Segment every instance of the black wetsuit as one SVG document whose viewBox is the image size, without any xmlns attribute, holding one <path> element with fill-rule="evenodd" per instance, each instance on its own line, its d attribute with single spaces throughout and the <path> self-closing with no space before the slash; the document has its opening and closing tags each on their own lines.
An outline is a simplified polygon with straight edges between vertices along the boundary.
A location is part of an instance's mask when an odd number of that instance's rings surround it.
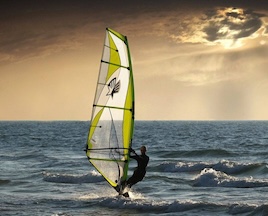
<svg viewBox="0 0 268 216">
<path fill-rule="evenodd" d="M 141 155 L 138 155 L 134 152 L 135 155 L 131 156 L 130 154 L 130 158 L 137 160 L 138 165 L 135 169 L 133 174 L 127 181 L 127 185 L 130 187 L 143 179 L 146 173 L 146 168 L 149 161 L 149 157 L 145 154 Z"/>
</svg>

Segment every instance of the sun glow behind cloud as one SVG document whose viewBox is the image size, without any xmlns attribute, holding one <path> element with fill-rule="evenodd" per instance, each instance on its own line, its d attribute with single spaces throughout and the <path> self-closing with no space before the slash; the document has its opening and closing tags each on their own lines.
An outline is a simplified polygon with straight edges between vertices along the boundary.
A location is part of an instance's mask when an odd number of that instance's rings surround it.
<svg viewBox="0 0 268 216">
<path fill-rule="evenodd" d="M 247 11 L 240 8 L 226 8 L 222 9 L 218 9 L 215 16 L 212 17 L 210 25 L 214 23 L 218 27 L 218 31 L 215 33 L 216 37 L 212 43 L 220 43 L 223 47 L 228 49 L 240 47 L 247 43 L 244 41 L 248 39 L 256 38 L 261 35 L 257 34 L 257 33 L 261 28 L 265 28 L 263 24 L 265 24 L 261 20 L 262 15 L 251 11 Z"/>
<path fill-rule="evenodd" d="M 170 76 L 177 81 L 186 85 L 194 86 L 209 85 L 229 81 L 233 82 L 246 80 L 251 73 L 259 74 L 263 69 L 262 65 L 267 64 L 260 55 L 266 55 L 266 42 L 268 38 L 267 31 L 267 25 L 265 21 L 266 18 L 264 14 L 240 8 L 224 7 L 207 10 L 205 13 L 197 13 L 195 17 L 185 15 L 181 22 L 172 14 L 173 19 L 165 17 L 159 24 L 163 31 L 158 34 L 161 36 L 167 36 L 179 46 L 168 47 L 170 59 L 166 59 L 158 60 L 162 63 L 156 67 L 158 68 L 149 67 L 152 72 L 156 75 Z M 262 62 L 255 66 L 255 62 L 262 58 Z M 187 54 L 182 50 L 188 50 Z M 150 60 L 150 57 L 144 59 Z M 158 62 L 154 60 L 154 64 Z"/>
<path fill-rule="evenodd" d="M 178 43 L 201 43 L 212 46 L 216 45 L 220 45 L 224 48 L 228 49 L 232 49 L 241 47 L 247 44 L 247 40 L 252 39 L 256 39 L 263 36 L 268 37 L 267 32 L 267 24 L 265 21 L 265 15 L 257 12 L 240 8 L 226 7 L 228 8 L 217 8 L 208 10 L 205 14 L 200 14 L 193 18 L 185 16 L 186 21 L 183 22 L 180 26 L 176 28 L 178 34 L 171 29 L 170 32 L 167 26 L 165 31 L 171 33 L 167 33 L 170 38 Z M 162 26 L 166 26 L 163 23 Z"/>
</svg>

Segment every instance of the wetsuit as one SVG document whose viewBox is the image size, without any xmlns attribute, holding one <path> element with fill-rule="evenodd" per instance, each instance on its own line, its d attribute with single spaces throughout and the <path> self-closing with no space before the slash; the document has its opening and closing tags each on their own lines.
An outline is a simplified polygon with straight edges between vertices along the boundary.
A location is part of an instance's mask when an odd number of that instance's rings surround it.
<svg viewBox="0 0 268 216">
<path fill-rule="evenodd" d="M 129 188 L 130 187 L 143 179 L 146 173 L 146 168 L 149 161 L 149 157 L 146 154 L 138 155 L 134 152 L 135 155 L 130 155 L 130 158 L 137 160 L 138 165 L 135 169 L 133 175 L 127 180 L 127 184 Z"/>
</svg>

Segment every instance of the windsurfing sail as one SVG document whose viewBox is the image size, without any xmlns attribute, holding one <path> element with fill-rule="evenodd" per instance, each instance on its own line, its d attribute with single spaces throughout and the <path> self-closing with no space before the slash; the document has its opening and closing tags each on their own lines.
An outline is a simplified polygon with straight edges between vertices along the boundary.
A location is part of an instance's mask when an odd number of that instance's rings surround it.
<svg viewBox="0 0 268 216">
<path fill-rule="evenodd" d="M 92 112 L 91 123 L 88 136 L 86 152 L 89 161 L 96 169 L 116 191 L 120 192 L 121 184 L 127 179 L 127 175 L 129 162 L 129 149 L 131 148 L 134 124 L 134 87 L 131 60 L 127 37 L 107 27 L 105 40 L 100 67 L 99 74 Z"/>
</svg>

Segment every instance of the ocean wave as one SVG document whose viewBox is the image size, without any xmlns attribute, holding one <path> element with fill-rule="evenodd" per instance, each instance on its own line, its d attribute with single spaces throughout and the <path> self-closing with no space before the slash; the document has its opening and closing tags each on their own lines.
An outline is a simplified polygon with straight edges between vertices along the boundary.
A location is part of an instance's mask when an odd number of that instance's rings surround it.
<svg viewBox="0 0 268 216">
<path fill-rule="evenodd" d="M 3 185 L 8 184 L 12 181 L 8 180 L 0 179 L 0 185 Z"/>
<path fill-rule="evenodd" d="M 220 204 L 209 203 L 205 202 L 191 201 L 192 200 L 186 201 L 157 201 L 145 199 L 128 199 L 119 197 L 115 197 L 113 198 L 107 198 L 103 199 L 98 202 L 99 205 L 111 208 L 127 209 L 136 210 L 139 212 L 144 213 L 168 213 L 181 212 L 195 210 L 199 209 L 200 210 L 209 209 L 218 207 L 222 207 L 222 205 Z"/>
<path fill-rule="evenodd" d="M 187 151 L 189 150 L 182 151 L 184 150 L 176 151 L 163 151 L 157 154 L 164 158 L 168 158 L 187 157 L 210 157 L 232 157 L 236 156 L 236 154 L 226 150 L 218 148 L 219 149 L 209 149 L 193 150 Z"/>
<path fill-rule="evenodd" d="M 193 186 L 200 187 L 224 187 L 245 188 L 266 187 L 268 187 L 268 181 L 266 180 L 262 180 L 254 179 L 253 177 L 245 178 L 240 178 L 228 175 L 226 173 L 219 171 L 217 171 L 211 168 L 205 168 L 193 181 Z"/>
<path fill-rule="evenodd" d="M 136 194 L 134 193 L 132 198 L 125 198 L 120 196 L 108 197 L 104 198 L 102 197 L 94 200 L 95 204 L 102 207 L 107 207 L 110 209 L 115 209 L 134 210 L 138 213 L 145 214 L 151 213 L 156 214 L 172 214 L 176 213 L 176 215 L 180 213 L 186 214 L 188 213 L 192 215 L 212 215 L 211 213 L 217 209 L 217 211 L 226 212 L 224 213 L 232 215 L 243 214 L 251 214 L 255 215 L 257 213 L 268 213 L 268 205 L 262 204 L 258 205 L 242 203 L 217 203 L 202 201 L 186 200 L 164 201 L 158 201 L 150 199 L 144 197 L 141 199 L 135 199 Z"/>
<path fill-rule="evenodd" d="M 80 175 L 72 174 L 68 174 L 54 173 L 42 172 L 43 178 L 43 180 L 47 182 L 64 183 L 74 184 L 89 183 L 94 183 L 103 181 L 103 178 L 100 174 L 93 170 L 88 174 Z"/>
<path fill-rule="evenodd" d="M 152 169 L 156 169 L 161 171 L 164 172 L 199 172 L 206 168 L 211 168 L 215 170 L 223 172 L 227 174 L 237 174 L 250 173 L 255 174 L 257 173 L 266 174 L 268 173 L 268 169 L 267 164 L 263 163 L 242 163 L 225 160 L 222 160 L 217 163 L 201 162 L 165 162 L 152 168 Z"/>
</svg>

